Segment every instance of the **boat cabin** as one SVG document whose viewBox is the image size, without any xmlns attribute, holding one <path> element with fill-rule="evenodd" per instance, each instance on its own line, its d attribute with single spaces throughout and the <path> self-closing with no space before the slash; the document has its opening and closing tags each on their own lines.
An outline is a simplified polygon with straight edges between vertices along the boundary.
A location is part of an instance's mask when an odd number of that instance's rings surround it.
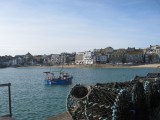
<svg viewBox="0 0 160 120">
<path fill-rule="evenodd" d="M 55 74 L 51 72 L 43 72 L 46 74 L 45 79 L 48 80 L 54 80 L 58 79 L 61 80 L 65 80 L 71 77 L 69 75 L 68 73 L 60 72 L 59 76 L 55 76 Z"/>
</svg>

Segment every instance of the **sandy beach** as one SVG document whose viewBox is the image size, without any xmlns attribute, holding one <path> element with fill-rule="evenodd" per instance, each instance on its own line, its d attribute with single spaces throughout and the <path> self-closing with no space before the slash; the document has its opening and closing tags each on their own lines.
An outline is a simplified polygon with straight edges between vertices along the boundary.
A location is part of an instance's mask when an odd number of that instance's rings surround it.
<svg viewBox="0 0 160 120">
<path fill-rule="evenodd" d="M 160 68 L 160 63 L 158 64 L 150 64 L 136 65 L 122 65 L 108 64 L 100 64 L 86 65 L 63 65 L 63 68 L 157 68 L 159 66 Z M 47 67 L 54 68 L 62 68 L 62 66 L 60 65 L 56 65 L 52 66 L 25 66 L 28 67 L 32 67 L 43 68 Z"/>
<path fill-rule="evenodd" d="M 98 64 L 94 65 L 66 65 L 62 67 L 67 68 L 79 68 L 88 67 L 92 67 L 95 68 L 93 67 L 98 68 L 157 68 L 159 66 L 160 68 L 160 64 L 151 64 L 137 65 L 118 65 L 104 64 Z"/>
<path fill-rule="evenodd" d="M 132 66 L 130 67 L 137 68 L 155 68 L 159 67 L 160 69 L 160 64 L 146 64 L 144 65 L 140 65 Z"/>
</svg>

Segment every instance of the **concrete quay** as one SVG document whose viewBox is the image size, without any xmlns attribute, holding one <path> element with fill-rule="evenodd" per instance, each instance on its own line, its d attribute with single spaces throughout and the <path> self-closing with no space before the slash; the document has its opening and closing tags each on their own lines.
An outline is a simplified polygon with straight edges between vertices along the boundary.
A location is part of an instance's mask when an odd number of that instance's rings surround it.
<svg viewBox="0 0 160 120">
<path fill-rule="evenodd" d="M 9 117 L 0 117 L 0 120 L 15 120 L 13 118 Z"/>
<path fill-rule="evenodd" d="M 49 120 L 73 120 L 69 113 L 67 112 L 60 114 L 54 117 L 48 118 L 46 119 Z"/>
</svg>

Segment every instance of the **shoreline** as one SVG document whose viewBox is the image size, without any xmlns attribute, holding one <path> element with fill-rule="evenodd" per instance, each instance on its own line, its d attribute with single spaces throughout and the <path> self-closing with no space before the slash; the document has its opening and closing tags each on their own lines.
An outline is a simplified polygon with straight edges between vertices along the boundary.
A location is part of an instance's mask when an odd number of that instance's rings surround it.
<svg viewBox="0 0 160 120">
<path fill-rule="evenodd" d="M 159 67 L 160 69 L 160 63 L 156 64 L 147 64 L 133 65 L 122 65 L 108 64 L 100 64 L 86 65 L 63 65 L 63 68 L 155 68 Z M 20 68 L 26 67 L 35 68 L 49 68 L 47 67 L 54 68 L 62 68 L 62 66 L 60 65 L 56 65 L 54 66 L 21 66 Z"/>
</svg>

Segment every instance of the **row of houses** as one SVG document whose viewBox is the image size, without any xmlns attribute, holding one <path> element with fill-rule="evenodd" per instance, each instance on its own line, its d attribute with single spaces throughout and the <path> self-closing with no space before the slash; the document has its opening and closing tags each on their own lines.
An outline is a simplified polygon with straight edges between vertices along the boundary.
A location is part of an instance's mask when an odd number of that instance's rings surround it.
<svg viewBox="0 0 160 120">
<path fill-rule="evenodd" d="M 0 56 L 0 67 L 6 66 L 4 67 L 13 66 L 27 66 L 31 65 L 38 66 L 45 65 L 46 67 L 46 65 L 50 66 L 52 65 L 69 64 L 74 63 L 75 59 L 75 57 L 76 53 L 63 53 L 59 54 L 43 55 L 34 55 L 34 56 L 30 53 L 28 52 L 27 54 L 23 55 L 16 55 L 15 57 L 9 56 Z"/>
<path fill-rule="evenodd" d="M 63 53 L 59 54 L 43 55 L 36 55 L 34 56 L 29 53 L 28 53 L 24 55 L 16 55 L 15 57 L 9 56 L 0 56 L 0 66 L 3 65 L 8 66 L 12 66 L 39 65 L 51 65 L 70 64 L 104 64 L 108 63 L 117 64 L 130 64 L 149 63 L 159 63 L 160 61 L 160 45 L 153 45 L 155 46 L 151 46 L 145 49 L 136 49 L 135 47 L 131 48 L 129 47 L 126 49 L 116 49 L 116 50 L 111 47 L 107 47 L 103 49 L 95 49 L 92 51 L 88 51 L 75 53 Z"/>
<path fill-rule="evenodd" d="M 76 54 L 75 63 L 78 64 L 104 64 L 108 63 L 117 64 L 130 64 L 147 63 L 159 63 L 160 61 L 160 45 L 154 45 L 156 46 L 151 46 L 145 49 L 139 49 L 133 48 L 121 49 L 114 50 L 112 47 L 108 47 L 103 49 L 95 49 L 91 52 L 92 51 L 81 52 Z"/>
</svg>

